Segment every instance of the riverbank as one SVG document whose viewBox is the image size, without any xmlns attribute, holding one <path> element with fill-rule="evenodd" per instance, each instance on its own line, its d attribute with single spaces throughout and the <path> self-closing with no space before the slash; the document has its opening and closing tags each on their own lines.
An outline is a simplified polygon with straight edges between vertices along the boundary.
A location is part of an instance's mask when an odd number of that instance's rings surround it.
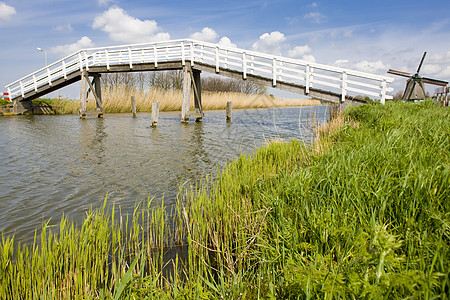
<svg viewBox="0 0 450 300">
<path fill-rule="evenodd" d="M 131 112 L 131 97 L 135 96 L 137 112 L 151 112 L 152 103 L 156 101 L 160 102 L 160 111 L 181 111 L 182 90 L 168 89 L 168 90 L 153 88 L 146 92 L 137 89 L 129 88 L 109 88 L 107 87 L 102 90 L 103 108 L 106 113 L 118 113 Z M 202 94 L 202 102 L 203 110 L 225 110 L 227 101 L 233 101 L 233 109 L 271 108 L 276 107 L 309 106 L 322 104 L 319 100 L 309 99 L 279 99 L 269 95 L 257 94 L 248 94 L 232 92 L 212 92 L 204 91 Z M 80 108 L 80 102 L 75 100 L 55 99 L 43 99 L 34 101 L 37 104 L 52 107 L 53 114 L 77 114 Z M 95 100 L 90 98 L 87 104 L 87 110 L 96 110 Z M 194 101 L 192 96 L 190 111 L 194 110 Z"/>
<path fill-rule="evenodd" d="M 50 233 L 51 228 L 44 228 L 40 246 L 14 248 L 12 239 L 4 237 L 2 241 L 0 268 L 0 296 L 26 299 L 49 293 L 58 298 L 128 297 L 253 299 L 259 298 L 403 298 L 414 296 L 419 298 L 446 297 L 449 287 L 449 193 L 450 111 L 427 102 L 420 104 L 390 103 L 386 105 L 363 106 L 350 109 L 319 131 L 319 140 L 310 147 L 295 141 L 288 143 L 274 142 L 248 157 L 243 156 L 227 166 L 216 180 L 205 179 L 180 193 L 177 206 L 152 210 L 150 202 L 137 207 L 133 216 L 115 218 L 118 208 L 104 208 L 89 214 L 79 230 L 64 218 L 59 227 L 59 234 Z"/>
</svg>

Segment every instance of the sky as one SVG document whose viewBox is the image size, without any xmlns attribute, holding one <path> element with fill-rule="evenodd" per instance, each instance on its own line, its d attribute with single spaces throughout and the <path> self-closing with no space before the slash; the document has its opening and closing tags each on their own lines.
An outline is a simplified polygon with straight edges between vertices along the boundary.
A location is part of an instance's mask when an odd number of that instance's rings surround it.
<svg viewBox="0 0 450 300">
<path fill-rule="evenodd" d="M 383 75 L 390 68 L 415 73 L 424 50 L 428 53 L 420 73 L 424 76 L 450 81 L 450 0 L 438 0 L 427 2 L 412 0 L 380 0 L 376 1 L 356 0 L 317 0 L 311 1 L 295 0 L 223 0 L 219 1 L 211 0 L 177 1 L 167 0 L 0 0 L 0 34 L 1 38 L 0 57 L 0 89 L 5 90 L 4 86 L 44 66 L 45 62 L 44 53 L 37 50 L 37 46 L 47 51 L 49 64 L 80 49 L 86 48 L 187 38 L 219 43 L 238 47 Z M 76 86 L 55 93 L 64 97 L 77 97 Z M 396 78 L 392 86 L 396 91 L 404 89 L 405 78 L 388 75 Z M 428 86 L 427 91 L 434 93 L 435 86 Z"/>
</svg>

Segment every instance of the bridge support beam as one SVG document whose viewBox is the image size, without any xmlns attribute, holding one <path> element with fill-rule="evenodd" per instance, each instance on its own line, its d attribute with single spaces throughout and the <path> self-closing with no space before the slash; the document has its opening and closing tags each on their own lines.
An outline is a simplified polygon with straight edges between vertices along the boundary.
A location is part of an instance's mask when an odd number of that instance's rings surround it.
<svg viewBox="0 0 450 300">
<path fill-rule="evenodd" d="M 96 114 L 99 118 L 103 117 L 102 97 L 101 90 L 101 74 L 97 73 L 91 74 L 83 70 L 81 77 L 80 100 L 80 108 L 79 112 L 80 114 L 80 118 L 85 118 L 87 114 Z M 87 112 L 87 100 L 89 95 L 92 90 L 92 92 L 96 102 L 96 111 L 92 112 Z M 89 75 L 93 76 L 92 83 L 89 79 Z"/>
<path fill-rule="evenodd" d="M 13 110 L 14 114 L 32 114 L 33 112 L 33 107 L 32 102 L 31 100 L 27 100 L 23 101 L 15 100 L 13 103 Z"/>
<path fill-rule="evenodd" d="M 204 115 L 202 109 L 201 88 L 201 70 L 191 69 L 192 71 L 193 80 L 194 96 L 195 114 L 196 122 L 202 122 L 202 119 Z"/>
</svg>

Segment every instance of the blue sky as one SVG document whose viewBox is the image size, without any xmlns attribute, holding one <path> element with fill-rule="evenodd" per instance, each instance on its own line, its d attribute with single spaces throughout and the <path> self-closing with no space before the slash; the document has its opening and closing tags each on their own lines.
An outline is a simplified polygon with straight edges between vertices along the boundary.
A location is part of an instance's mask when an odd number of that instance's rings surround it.
<svg viewBox="0 0 450 300">
<path fill-rule="evenodd" d="M 340 1 L 321 1 L 283 0 L 275 1 L 253 0 L 211 1 L 77 0 L 0 0 L 0 35 L 2 39 L 0 50 L 0 82 L 1 90 L 7 84 L 44 66 L 44 54 L 37 51 L 37 47 L 47 50 L 49 64 L 82 48 L 191 37 L 207 41 L 233 44 L 241 48 L 250 49 L 385 75 L 389 67 L 414 73 L 424 50 L 428 52 L 421 75 L 450 81 L 450 1 L 383 0 L 373 1 L 354 0 Z M 397 77 L 393 88 L 403 89 L 405 80 Z M 61 91 L 62 95 L 76 97 L 76 93 Z M 434 91 L 434 87 L 430 87 L 428 91 Z"/>
</svg>

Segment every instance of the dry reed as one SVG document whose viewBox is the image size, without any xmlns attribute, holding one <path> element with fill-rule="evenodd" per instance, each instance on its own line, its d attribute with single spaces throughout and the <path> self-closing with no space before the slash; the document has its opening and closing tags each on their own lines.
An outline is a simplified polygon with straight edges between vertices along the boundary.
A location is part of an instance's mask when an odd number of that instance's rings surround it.
<svg viewBox="0 0 450 300">
<path fill-rule="evenodd" d="M 131 96 L 135 96 L 137 112 L 151 112 L 152 103 L 156 101 L 160 102 L 160 111 L 180 111 L 182 102 L 182 90 L 164 89 L 151 88 L 147 91 L 143 91 L 135 88 L 127 88 L 104 86 L 102 90 L 103 108 L 106 113 L 118 113 L 131 112 Z M 312 99 L 283 99 L 273 98 L 267 95 L 251 95 L 242 93 L 230 92 L 214 92 L 202 91 L 202 106 L 204 110 L 214 110 L 225 109 L 228 101 L 233 101 L 233 109 L 256 108 L 286 107 L 291 106 L 301 106 L 320 105 L 320 101 Z M 62 101 L 54 100 L 53 104 L 55 111 L 59 114 L 63 114 L 78 113 L 80 105 L 78 101 Z M 95 110 L 95 100 L 88 98 L 87 110 Z M 194 99 L 192 94 L 190 109 L 194 110 Z"/>
</svg>

